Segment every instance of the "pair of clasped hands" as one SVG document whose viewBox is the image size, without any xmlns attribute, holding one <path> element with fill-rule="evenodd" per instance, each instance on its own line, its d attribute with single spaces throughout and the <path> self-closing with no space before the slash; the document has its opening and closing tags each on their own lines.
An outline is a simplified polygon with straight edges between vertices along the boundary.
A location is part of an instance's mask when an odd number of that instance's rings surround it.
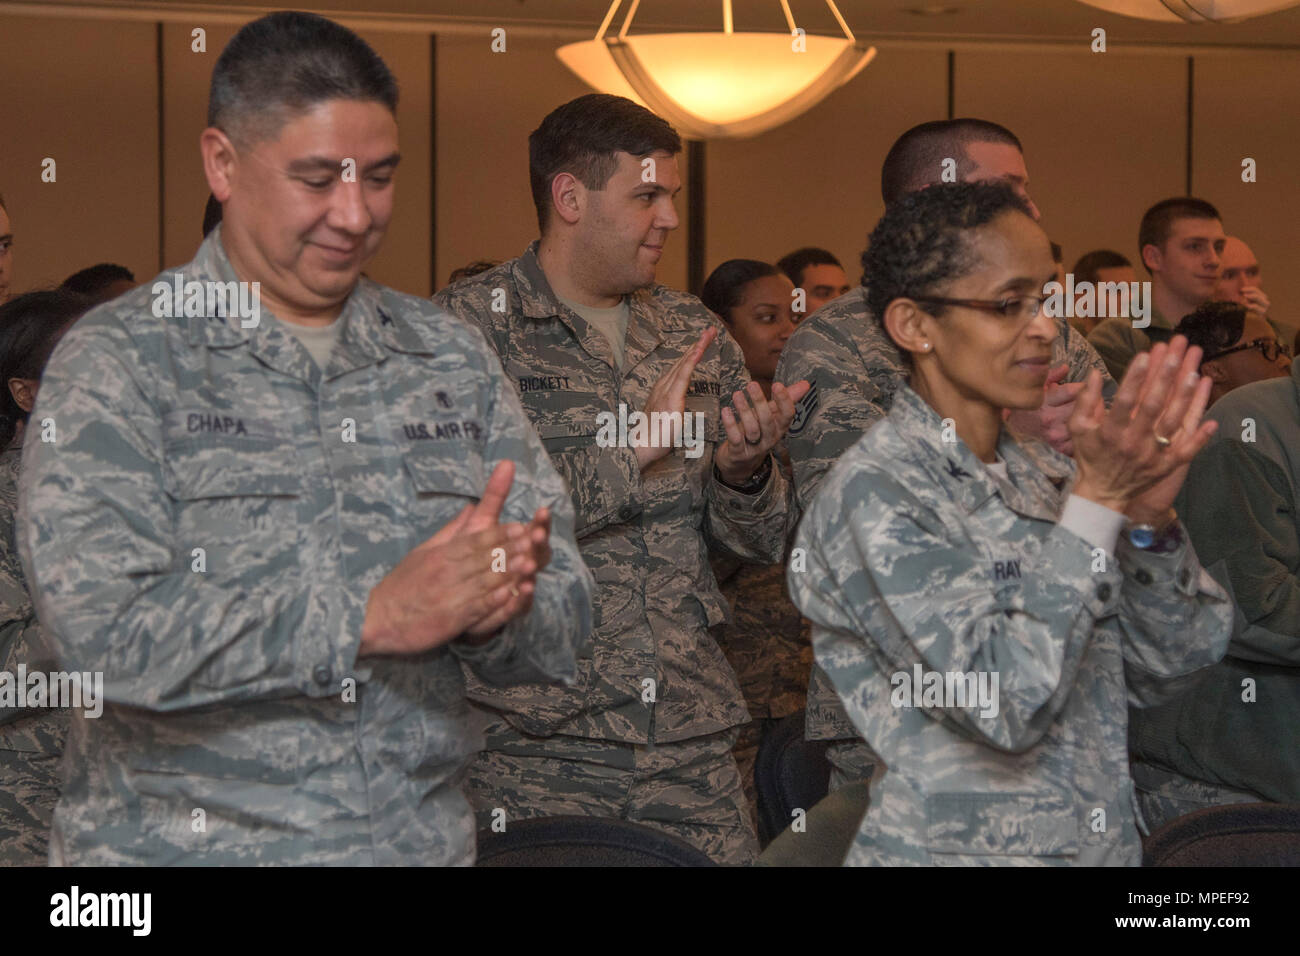
<svg viewBox="0 0 1300 956">
<path fill-rule="evenodd" d="M 1126 515 L 1133 522 L 1162 526 L 1173 518 L 1171 506 L 1186 477 L 1191 460 L 1210 441 L 1218 423 L 1202 420 L 1213 382 L 1198 372 L 1202 349 L 1188 346 L 1186 338 L 1179 336 L 1133 358 L 1108 411 L 1101 397 L 1101 373 L 1093 370 L 1084 384 L 1048 386 L 1049 402 L 1055 391 L 1067 391 L 1074 405 L 1067 422 L 1078 474 L 1073 493 Z"/>
<path fill-rule="evenodd" d="M 470 644 L 483 644 L 513 619 L 530 612 L 537 576 L 550 562 L 550 511 L 540 508 L 529 523 L 502 523 L 500 518 L 514 478 L 515 463 L 502 460 L 492 472 L 480 501 L 465 506 L 452 521 L 414 549 L 372 590 L 368 600 L 359 656 L 418 654 L 460 637 Z M 757 382 L 732 395 L 740 416 L 725 408 L 721 414 L 727 438 L 715 451 L 714 463 L 725 481 L 739 485 L 753 474 L 791 425 L 797 403 L 810 388 L 806 381 L 787 388 L 775 383 L 768 401 Z M 719 332 L 711 326 L 688 352 L 681 356 L 650 391 L 644 412 L 685 412 L 686 394 L 694 369 Z M 661 435 L 661 441 L 633 449 L 640 470 L 672 452 L 672 435 Z"/>
</svg>

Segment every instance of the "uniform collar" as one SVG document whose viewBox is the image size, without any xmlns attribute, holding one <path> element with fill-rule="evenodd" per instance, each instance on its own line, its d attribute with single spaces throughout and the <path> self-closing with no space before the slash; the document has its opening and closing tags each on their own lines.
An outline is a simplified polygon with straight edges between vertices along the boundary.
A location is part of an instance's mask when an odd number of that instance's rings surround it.
<svg viewBox="0 0 1300 956">
<path fill-rule="evenodd" d="M 534 240 L 521 257 L 513 263 L 512 272 L 522 314 L 528 319 L 558 319 L 565 324 L 585 351 L 614 368 L 614 354 L 608 339 L 581 316 L 561 303 L 551 287 L 536 256 L 541 240 Z M 638 289 L 626 296 L 629 310 L 623 369 L 624 374 L 657 348 L 662 341 L 661 325 L 652 306 L 653 293 L 648 289 Z M 677 328 L 672 317 L 663 316 L 664 328 Z"/>
<path fill-rule="evenodd" d="M 350 294 L 338 319 L 342 323 L 340 335 L 324 377 L 331 378 L 382 360 L 390 350 L 419 353 L 432 351 L 409 324 L 382 302 L 382 286 L 363 278 Z M 205 315 L 187 318 L 190 345 L 204 344 L 211 348 L 230 348 L 247 342 L 250 352 L 271 368 L 315 386 L 321 381 L 322 373 L 305 348 L 291 332 L 283 328 L 267 308 L 261 307 L 258 325 L 244 329 L 238 316 Z M 205 239 L 191 264 L 181 270 L 185 280 L 228 282 L 239 281 L 224 249 L 219 224 Z"/>
<path fill-rule="evenodd" d="M 888 416 L 901 440 L 910 447 L 919 462 L 934 476 L 949 498 L 961 505 L 968 514 L 973 513 L 995 495 L 999 495 L 1010 509 L 1025 516 L 1055 521 L 1059 515 L 1063 487 L 1073 474 L 1073 462 L 1041 443 L 1033 441 L 1022 443 L 1002 427 L 996 450 L 1007 466 L 1008 482 L 1002 483 L 958 436 L 951 443 L 943 440 L 944 425 L 938 413 L 905 382 L 898 387 Z"/>
</svg>

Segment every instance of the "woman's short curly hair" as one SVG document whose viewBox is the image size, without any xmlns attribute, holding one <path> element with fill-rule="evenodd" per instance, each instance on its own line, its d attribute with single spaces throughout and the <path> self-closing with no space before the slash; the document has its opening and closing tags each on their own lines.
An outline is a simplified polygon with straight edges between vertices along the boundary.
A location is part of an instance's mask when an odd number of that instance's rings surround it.
<svg viewBox="0 0 1300 956">
<path fill-rule="evenodd" d="M 868 307 L 877 322 L 882 322 L 886 308 L 894 299 L 930 294 L 941 284 L 968 275 L 980 260 L 968 232 L 985 225 L 1007 210 L 1030 216 L 1029 206 L 1008 184 L 996 182 L 937 184 L 909 195 L 889 206 L 870 236 L 862 260 Z M 938 307 L 933 314 L 943 314 Z"/>
</svg>

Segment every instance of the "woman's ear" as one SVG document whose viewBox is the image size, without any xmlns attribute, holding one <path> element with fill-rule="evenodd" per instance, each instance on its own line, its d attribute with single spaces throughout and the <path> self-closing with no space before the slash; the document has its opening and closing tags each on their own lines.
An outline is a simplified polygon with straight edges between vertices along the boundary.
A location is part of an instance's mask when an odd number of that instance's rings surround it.
<svg viewBox="0 0 1300 956">
<path fill-rule="evenodd" d="M 923 354 L 931 352 L 935 318 L 921 310 L 913 300 L 905 298 L 899 298 L 891 301 L 887 307 L 883 319 L 883 325 L 892 340 L 904 351 L 915 354 Z"/>
<path fill-rule="evenodd" d="M 34 406 L 38 384 L 35 380 L 19 378 L 11 378 L 8 383 L 9 390 L 14 401 L 24 412 L 30 413 Z"/>
<path fill-rule="evenodd" d="M 1199 370 L 1200 374 L 1209 378 L 1214 382 L 1221 385 L 1227 381 L 1227 374 L 1221 365 L 1218 360 L 1210 360 L 1202 363 Z"/>
</svg>

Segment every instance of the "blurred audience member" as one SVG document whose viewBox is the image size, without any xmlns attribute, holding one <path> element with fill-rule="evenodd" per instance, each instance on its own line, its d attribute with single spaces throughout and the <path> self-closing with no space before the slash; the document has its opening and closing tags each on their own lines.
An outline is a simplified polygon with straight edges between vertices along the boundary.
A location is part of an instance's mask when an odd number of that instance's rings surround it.
<svg viewBox="0 0 1300 956">
<path fill-rule="evenodd" d="M 1244 241 L 1236 237 L 1228 236 L 1225 243 L 1219 278 L 1214 299 L 1237 302 L 1265 317 L 1277 333 L 1279 339 L 1290 343 L 1297 333 L 1297 326 L 1276 319 L 1269 314 L 1271 303 L 1269 297 L 1262 291 L 1262 277 L 1260 265 L 1254 253 Z"/>
<path fill-rule="evenodd" d="M 1101 283 L 1118 283 L 1127 284 L 1137 281 L 1136 273 L 1130 261 L 1120 253 L 1107 249 L 1098 249 L 1086 253 L 1078 259 L 1073 268 L 1073 273 L 1076 290 L 1076 300 L 1086 294 L 1080 284 L 1086 282 L 1094 289 Z M 1086 337 L 1101 320 L 1098 316 L 1079 316 L 1076 308 L 1076 316 L 1069 321 L 1075 329 Z"/>
<path fill-rule="evenodd" d="M 795 312 L 793 319 L 796 324 L 826 303 L 847 293 L 850 288 L 846 273 L 838 259 L 827 250 L 817 247 L 804 247 L 788 254 L 778 261 L 777 268 L 789 278 L 796 288 L 803 289 L 805 296 L 803 312 Z"/>
<path fill-rule="evenodd" d="M 1212 406 L 1207 416 L 1220 424 L 1214 440 L 1193 462 L 1175 504 L 1204 567 L 1232 594 L 1236 608 L 1233 636 L 1225 658 L 1192 690 L 1161 706 L 1131 713 L 1132 769 L 1148 824 L 1153 828 L 1181 814 L 1211 805 L 1264 800 L 1300 805 L 1300 427 L 1300 365 L 1292 363 L 1289 376 L 1243 385 Z"/>
<path fill-rule="evenodd" d="M 25 583 L 14 533 L 24 425 L 34 404 L 42 371 L 57 342 L 76 319 L 94 304 L 92 300 L 67 290 L 60 289 L 19 295 L 0 307 L 0 433 L 0 577 L 0 671 L 13 675 L 21 664 L 30 672 L 53 672 L 59 669 L 37 619 Z M 66 714 L 61 710 L 0 706 L 0 865 L 45 866 L 50 826 L 60 790 L 59 764 L 67 728 Z"/>
<path fill-rule="evenodd" d="M 117 297 L 135 287 L 137 283 L 132 272 L 124 266 L 108 263 L 102 263 L 81 270 L 65 279 L 60 287 L 92 298 L 97 303 L 106 302 Z"/>
<path fill-rule="evenodd" d="M 1133 318 L 1111 317 L 1100 322 L 1089 335 L 1089 340 L 1104 360 L 1111 375 L 1119 380 L 1135 354 L 1148 350 L 1154 342 L 1168 340 L 1177 321 L 1211 298 L 1217 282 L 1226 238 L 1217 209 L 1206 201 L 1189 196 L 1164 200 L 1148 209 L 1141 221 L 1138 241 L 1143 264 L 1151 275 L 1150 324 L 1144 329 L 1135 327 Z"/>
<path fill-rule="evenodd" d="M 1291 367 L 1290 346 L 1279 342 L 1274 330 L 1262 315 L 1234 302 L 1211 301 L 1204 304 L 1181 321 L 1176 329 L 1177 333 L 1186 336 L 1191 344 L 1200 346 L 1203 351 L 1199 372 L 1213 381 L 1210 399 L 1212 403 L 1237 388 L 1264 379 L 1286 377 Z"/>
<path fill-rule="evenodd" d="M 721 589 L 733 609 L 732 620 L 717 638 L 738 678 L 752 720 L 742 728 L 733 750 L 751 810 L 756 815 L 754 765 L 759 745 L 781 718 L 804 710 L 812 656 L 807 626 L 787 594 L 784 566 L 747 564 L 716 551 L 710 562 Z M 794 329 L 796 318 L 792 310 L 793 281 L 771 264 L 755 260 L 735 259 L 722 263 L 706 280 L 700 297 L 706 306 L 723 320 L 742 349 L 750 375 L 769 397 L 778 357 Z M 792 480 L 789 456 L 782 441 L 773 451 L 787 480 Z"/>
</svg>

